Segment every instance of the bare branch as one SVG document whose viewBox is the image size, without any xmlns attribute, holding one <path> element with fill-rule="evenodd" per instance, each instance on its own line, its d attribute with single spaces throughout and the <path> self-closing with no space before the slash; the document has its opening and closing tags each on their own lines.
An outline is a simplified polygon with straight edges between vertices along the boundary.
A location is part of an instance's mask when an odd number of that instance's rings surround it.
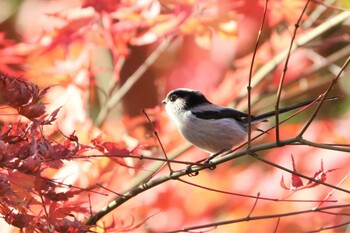
<svg viewBox="0 0 350 233">
<path fill-rule="evenodd" d="M 251 65 L 250 66 L 248 84 L 247 88 L 248 102 L 248 142 L 247 146 L 250 147 L 251 145 L 251 128 L 252 130 L 251 121 L 251 91 L 252 87 L 251 85 L 253 73 L 253 68 L 256 55 L 256 54 L 258 50 L 259 42 L 260 42 L 263 29 L 265 22 L 267 10 L 268 2 L 268 0 L 265 0 L 265 3 L 263 16 L 262 20 L 258 33 L 257 41 L 256 42 L 254 51 L 252 57 Z"/>
<path fill-rule="evenodd" d="M 179 171 L 175 171 L 171 174 L 157 178 L 141 184 L 137 186 L 132 188 L 121 196 L 118 197 L 112 201 L 106 206 L 88 220 L 86 224 L 91 225 L 95 224 L 98 220 L 110 212 L 130 199 L 143 192 L 151 188 L 159 185 L 170 180 L 178 179 L 179 177 L 187 175 L 186 169 L 184 169 Z M 255 154 L 256 152 L 270 149 L 287 145 L 294 145 L 298 142 L 298 138 L 290 138 L 292 139 L 282 140 L 278 143 L 274 142 L 252 146 L 251 148 L 226 155 L 226 156 L 218 158 L 212 161 L 213 165 L 218 165 L 225 162 L 247 155 Z M 315 179 L 293 171 L 256 156 L 253 158 L 255 158 L 277 168 L 299 176 L 306 179 L 335 189 L 350 194 L 350 191 Z M 201 165 L 196 167 L 196 165 L 191 167 L 191 171 L 195 172 L 210 168 L 210 167 Z"/>
</svg>

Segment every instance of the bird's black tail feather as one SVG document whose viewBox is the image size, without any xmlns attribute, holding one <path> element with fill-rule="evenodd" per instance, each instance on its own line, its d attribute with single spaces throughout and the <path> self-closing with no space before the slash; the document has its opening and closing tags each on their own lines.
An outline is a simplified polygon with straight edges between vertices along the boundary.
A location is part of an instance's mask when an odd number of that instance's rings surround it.
<svg viewBox="0 0 350 233">
<path fill-rule="evenodd" d="M 317 102 L 321 101 L 320 100 L 312 99 L 314 100 L 310 100 L 292 105 L 284 108 L 279 109 L 279 114 L 285 113 L 293 110 L 301 108 L 310 104 L 316 101 Z M 272 117 L 276 115 L 276 111 L 272 111 L 256 116 L 252 116 L 251 118 L 251 123 L 260 122 L 268 118 Z M 325 100 L 326 101 L 335 100 L 339 98 L 337 97 L 330 97 Z M 248 123 L 248 119 L 243 123 L 247 123 L 246 124 Z"/>
</svg>

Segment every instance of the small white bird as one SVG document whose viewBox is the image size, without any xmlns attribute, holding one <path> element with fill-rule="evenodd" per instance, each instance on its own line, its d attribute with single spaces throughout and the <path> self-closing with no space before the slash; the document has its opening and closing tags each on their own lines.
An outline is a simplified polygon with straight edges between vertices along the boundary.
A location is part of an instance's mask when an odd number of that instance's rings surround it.
<svg viewBox="0 0 350 233">
<path fill-rule="evenodd" d="M 247 135 L 248 119 L 248 114 L 229 108 L 216 105 L 209 102 L 201 92 L 195 90 L 184 88 L 179 88 L 169 92 L 166 97 L 162 102 L 165 106 L 166 111 L 170 117 L 175 123 L 182 137 L 197 147 L 205 151 L 216 154 L 228 150 L 242 142 L 243 142 Z M 264 120 L 275 115 L 275 110 L 258 116 L 251 116 L 251 123 L 253 124 Z M 314 100 L 301 103 L 288 107 L 280 109 L 279 113 L 287 112 L 307 105 L 314 101 Z"/>
</svg>

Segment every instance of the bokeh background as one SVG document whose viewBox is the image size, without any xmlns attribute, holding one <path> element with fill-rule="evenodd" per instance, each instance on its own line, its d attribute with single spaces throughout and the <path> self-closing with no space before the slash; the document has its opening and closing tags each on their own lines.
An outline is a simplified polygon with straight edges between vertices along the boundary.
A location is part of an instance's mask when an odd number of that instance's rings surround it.
<svg viewBox="0 0 350 233">
<path fill-rule="evenodd" d="M 247 112 L 247 87 L 251 65 L 253 70 L 252 113 L 257 114 L 273 110 L 285 60 L 281 55 L 289 48 L 296 24 L 307 2 L 303 0 L 268 0 L 264 27 L 253 66 L 252 59 L 264 12 L 265 1 L 241 0 L 132 0 L 128 1 L 98 0 L 2 0 L 0 4 L 0 72 L 5 75 L 18 77 L 33 82 L 42 88 L 52 86 L 44 98 L 48 114 L 61 106 L 58 118 L 52 126 L 45 127 L 45 133 L 59 141 L 74 131 L 80 142 L 87 145 L 97 138 L 103 142 L 111 142 L 118 151 L 125 149 L 135 154 L 163 158 L 163 153 L 153 133 L 153 129 L 142 112 L 144 108 L 152 122 L 167 153 L 179 155 L 175 159 L 192 162 L 207 157 L 206 153 L 188 146 L 164 112 L 161 101 L 170 90 L 181 86 L 202 91 L 213 103 L 235 107 Z M 256 199 L 220 193 L 196 187 L 174 180 L 140 194 L 104 217 L 95 231 L 118 231 L 161 232 L 220 221 L 247 217 Z M 310 1 L 300 22 L 295 41 L 300 47 L 290 54 L 281 96 L 283 106 L 318 97 L 326 90 L 350 54 L 350 17 L 348 0 Z M 198 176 L 182 178 L 196 184 L 228 192 L 279 199 L 308 200 L 323 200 L 334 190 L 330 198 L 340 204 L 348 204 L 349 194 L 320 185 L 294 192 L 283 188 L 280 182 L 282 175 L 288 187 L 291 174 L 247 156 L 218 166 L 214 171 L 201 171 Z M 154 161 L 125 158 L 119 160 L 101 157 L 69 161 L 60 169 L 42 174 L 85 189 L 97 184 L 119 193 L 127 191 L 143 177 L 153 173 Z M 327 183 L 349 190 L 350 153 L 299 145 L 273 149 L 259 153 L 264 159 L 293 170 L 292 155 L 298 172 L 311 177 L 321 168 L 321 160 L 325 170 L 337 169 L 327 173 Z M 318 143 L 343 145 L 349 149 L 350 133 L 350 73 L 347 67 L 330 93 L 340 99 L 325 104 L 305 135 L 308 140 Z M 209 228 L 213 232 L 274 232 L 305 232 L 349 222 L 346 209 L 336 208 L 334 214 L 312 213 L 288 217 L 249 221 Z M 282 202 L 259 200 L 251 215 L 268 215 L 302 210 L 335 203 L 299 202 Z M 116 195 L 99 186 L 95 190 L 109 195 L 83 194 L 70 199 L 71 203 L 89 208 L 96 213 Z M 297 135 L 313 112 L 310 108 L 280 127 L 281 138 L 285 139 Z M 9 109 L 3 108 L 0 118 L 3 122 L 17 121 L 22 116 L 5 114 Z M 253 142 L 257 144 L 274 141 L 276 136 L 273 131 Z M 20 231 L 0 218 L 1 228 L 14 232 Z M 78 211 L 73 215 L 80 221 L 85 221 L 89 216 Z M 170 173 L 166 166 L 153 176 L 157 177 Z M 261 129 L 269 128 L 275 122 L 272 118 L 269 123 L 262 123 Z M 345 226 L 328 231 L 344 231 L 349 228 Z M 185 165 L 174 165 L 174 169 L 184 169 Z M 37 214 L 42 211 L 30 210 Z"/>
</svg>

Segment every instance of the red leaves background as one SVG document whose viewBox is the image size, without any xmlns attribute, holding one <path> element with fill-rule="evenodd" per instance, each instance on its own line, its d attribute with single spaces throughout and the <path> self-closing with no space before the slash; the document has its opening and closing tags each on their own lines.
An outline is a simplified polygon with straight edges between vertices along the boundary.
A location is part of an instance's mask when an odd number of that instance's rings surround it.
<svg viewBox="0 0 350 233">
<path fill-rule="evenodd" d="M 102 209 L 112 199 L 146 180 L 170 173 L 165 165 L 160 171 L 153 171 L 156 163 L 153 159 L 165 159 L 151 127 L 141 110 L 145 109 L 156 129 L 168 155 L 173 155 L 172 150 L 184 144 L 175 127 L 159 106 L 167 91 L 181 86 L 201 90 L 213 103 L 226 104 L 233 102 L 241 110 L 246 111 L 246 89 L 252 56 L 263 14 L 264 1 L 131 1 L 73 0 L 69 1 L 24 1 L 13 6 L 15 14 L 0 22 L 0 209 L 3 226 L 12 226 L 28 232 L 81 232 L 89 229 L 84 223 L 89 217 Z M 256 199 L 226 194 L 230 192 L 282 200 L 278 202 L 259 200 L 251 215 L 270 215 L 274 213 L 290 212 L 327 204 L 329 193 L 338 204 L 347 203 L 348 194 L 299 177 L 246 156 L 219 166 L 215 171 L 202 171 L 199 176 L 185 179 L 196 184 L 227 192 L 225 194 L 187 185 L 179 181 L 167 182 L 138 195 L 104 217 L 93 230 L 97 232 L 134 231 L 169 231 L 200 224 L 245 217 L 249 214 Z M 316 97 L 323 92 L 346 59 L 349 41 L 348 29 L 340 22 L 337 28 L 333 28 L 315 38 L 291 55 L 282 94 L 284 105 Z M 259 153 L 262 158 L 315 179 L 348 189 L 348 153 L 300 145 L 277 148 Z M 289 46 L 294 27 L 306 1 L 269 1 L 266 22 L 253 69 L 257 73 Z M 312 123 L 305 135 L 311 142 L 347 146 L 350 139 L 347 70 L 334 92 L 342 99 L 327 106 L 318 115 L 321 119 Z M 338 224 L 344 219 L 335 214 L 329 220 L 315 213 L 309 216 L 301 215 L 283 219 L 276 225 L 269 220 L 217 226 L 220 231 L 249 232 L 258 229 L 284 231 L 292 229 L 296 231 L 311 231 Z M 273 109 L 276 91 L 283 69 L 282 60 L 262 77 L 252 92 L 252 112 L 256 114 Z M 347 1 L 337 0 L 331 8 L 317 3 L 310 3 L 296 37 L 313 34 L 315 27 L 329 25 L 328 20 L 343 13 L 348 5 Z M 283 139 L 296 136 L 311 113 L 307 111 L 281 127 L 280 136 Z M 204 158 L 208 154 L 192 148 L 175 159 L 191 162 Z M 273 130 L 255 143 L 274 142 L 276 137 Z M 172 163 L 173 170 L 184 169 L 186 165 Z M 292 198 L 303 202 L 282 202 Z M 291 176 L 290 185 L 282 178 Z M 335 209 L 336 214 L 341 213 L 345 209 Z"/>
</svg>

